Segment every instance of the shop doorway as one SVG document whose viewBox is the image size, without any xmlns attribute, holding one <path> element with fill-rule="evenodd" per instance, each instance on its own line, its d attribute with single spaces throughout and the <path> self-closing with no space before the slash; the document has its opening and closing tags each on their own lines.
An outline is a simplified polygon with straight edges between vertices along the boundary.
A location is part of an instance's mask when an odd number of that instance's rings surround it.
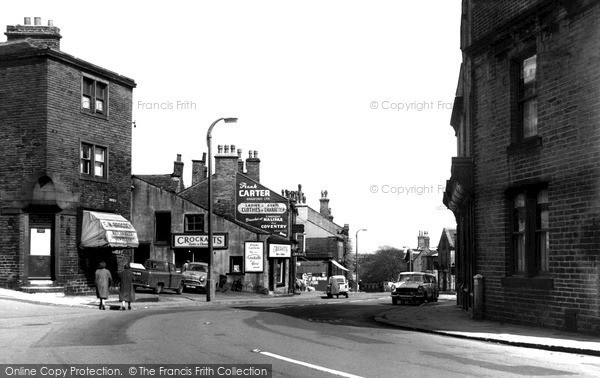
<svg viewBox="0 0 600 378">
<path fill-rule="evenodd" d="M 53 280 L 54 252 L 54 215 L 31 214 L 29 221 L 29 237 L 28 270 L 28 279 Z"/>
</svg>

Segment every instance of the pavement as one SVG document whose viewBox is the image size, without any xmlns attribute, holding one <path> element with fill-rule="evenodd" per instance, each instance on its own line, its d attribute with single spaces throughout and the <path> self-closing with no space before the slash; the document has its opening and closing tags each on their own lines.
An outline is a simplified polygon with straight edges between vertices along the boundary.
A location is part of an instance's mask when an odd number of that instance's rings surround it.
<svg viewBox="0 0 600 378">
<path fill-rule="evenodd" d="M 516 346 L 584 355 L 600 356 L 600 337 L 581 333 L 481 320 L 474 320 L 456 304 L 456 296 L 452 294 L 441 294 L 438 302 L 421 305 L 392 305 L 389 299 L 389 309 L 383 310 L 374 320 L 378 323 L 407 330 Z M 327 299 L 322 291 L 302 292 L 298 295 L 286 294 L 264 295 L 244 292 L 218 291 L 211 302 L 206 302 L 206 297 L 202 295 L 179 295 L 165 291 L 159 295 L 149 292 L 136 292 L 136 302 L 132 303 L 134 310 L 140 310 L 157 307 L 177 307 L 277 303 L 294 303 L 300 301 L 312 301 L 319 302 Z M 48 305 L 97 309 L 99 302 L 95 296 L 66 296 L 61 293 L 28 293 L 0 288 L 0 299 L 11 300 Z M 342 298 L 338 301 L 351 300 L 379 300 L 384 301 L 390 297 L 388 293 L 358 293 L 352 292 L 349 299 Z M 107 309 L 118 310 L 120 306 L 117 295 L 113 293 L 105 303 Z"/>
</svg>

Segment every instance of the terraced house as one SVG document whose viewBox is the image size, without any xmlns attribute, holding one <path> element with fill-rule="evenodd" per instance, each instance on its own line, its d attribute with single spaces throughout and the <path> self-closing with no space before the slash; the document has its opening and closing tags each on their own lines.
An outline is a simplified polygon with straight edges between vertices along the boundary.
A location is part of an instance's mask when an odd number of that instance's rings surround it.
<svg viewBox="0 0 600 378">
<path fill-rule="evenodd" d="M 461 33 L 463 59 L 451 123 L 457 134 L 457 156 L 452 159 L 451 177 L 447 184 L 444 201 L 457 218 L 456 254 L 458 301 L 466 310 L 489 319 L 600 334 L 600 111 L 600 0 L 560 1 L 539 0 L 497 1 L 464 0 Z M 475 290 L 474 275 L 482 275 L 483 291 L 480 297 Z"/>
</svg>

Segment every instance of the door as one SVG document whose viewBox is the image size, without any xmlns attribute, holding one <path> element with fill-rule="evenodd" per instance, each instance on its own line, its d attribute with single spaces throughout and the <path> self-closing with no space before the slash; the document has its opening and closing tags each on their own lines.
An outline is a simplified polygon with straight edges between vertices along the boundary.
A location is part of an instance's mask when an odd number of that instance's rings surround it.
<svg viewBox="0 0 600 378">
<path fill-rule="evenodd" d="M 52 279 L 53 268 L 53 216 L 49 215 L 32 215 L 30 217 L 29 238 L 28 275 L 30 279 Z"/>
</svg>

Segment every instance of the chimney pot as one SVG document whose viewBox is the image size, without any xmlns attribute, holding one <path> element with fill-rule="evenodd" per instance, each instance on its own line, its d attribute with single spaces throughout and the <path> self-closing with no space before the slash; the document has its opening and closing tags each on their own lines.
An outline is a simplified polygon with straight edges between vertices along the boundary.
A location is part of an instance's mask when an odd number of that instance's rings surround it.
<svg viewBox="0 0 600 378">
<path fill-rule="evenodd" d="M 235 154 L 236 153 L 235 146 L 236 145 L 230 145 L 230 150 L 231 154 Z"/>
<path fill-rule="evenodd" d="M 181 159 L 182 155 L 181 154 L 177 154 L 177 162 L 181 162 Z"/>
<path fill-rule="evenodd" d="M 53 26 L 53 20 L 48 20 L 48 26 L 51 27 Z"/>
<path fill-rule="evenodd" d="M 41 26 L 41 18 L 39 17 L 34 17 L 34 25 L 37 26 Z"/>
<path fill-rule="evenodd" d="M 218 154 L 222 154 L 223 150 L 223 146 L 222 145 L 218 145 Z"/>
<path fill-rule="evenodd" d="M 224 153 L 227 154 L 229 153 L 229 145 L 225 145 L 224 148 Z"/>
<path fill-rule="evenodd" d="M 237 149 L 237 154 L 239 159 L 243 158 L 242 157 L 242 149 Z"/>
<path fill-rule="evenodd" d="M 206 162 L 206 158 L 207 154 L 206 152 L 203 152 L 202 159 L 203 162 Z"/>
<path fill-rule="evenodd" d="M 24 20 L 24 25 L 31 25 L 31 18 L 29 17 L 25 17 Z"/>
<path fill-rule="evenodd" d="M 254 150 L 254 158 L 258 158 L 258 151 L 256 150 Z"/>
<path fill-rule="evenodd" d="M 253 152 L 252 150 L 249 150 L 249 158 L 252 158 Z"/>
</svg>

